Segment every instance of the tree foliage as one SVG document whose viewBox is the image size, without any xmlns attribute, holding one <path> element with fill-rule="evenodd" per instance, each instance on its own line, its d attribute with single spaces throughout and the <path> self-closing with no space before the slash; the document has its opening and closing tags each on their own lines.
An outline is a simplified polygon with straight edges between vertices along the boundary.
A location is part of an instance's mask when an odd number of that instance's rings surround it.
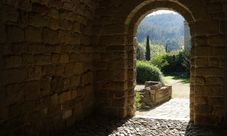
<svg viewBox="0 0 227 136">
<path fill-rule="evenodd" d="M 150 42 L 149 35 L 147 35 L 146 46 L 146 59 L 148 62 L 151 58 L 150 49 L 150 44 L 149 40 Z"/>
<path fill-rule="evenodd" d="M 148 33 L 151 38 L 152 36 L 151 41 L 152 44 L 165 45 L 168 43 L 168 51 L 179 50 L 180 48 L 178 44 L 184 34 L 184 23 L 183 25 L 184 18 L 181 16 L 182 15 L 169 13 L 170 14 L 162 14 L 152 15 L 144 18 L 141 22 L 138 27 L 136 36 L 138 40 L 139 43 L 143 42 L 146 37 L 146 36 Z"/>
</svg>

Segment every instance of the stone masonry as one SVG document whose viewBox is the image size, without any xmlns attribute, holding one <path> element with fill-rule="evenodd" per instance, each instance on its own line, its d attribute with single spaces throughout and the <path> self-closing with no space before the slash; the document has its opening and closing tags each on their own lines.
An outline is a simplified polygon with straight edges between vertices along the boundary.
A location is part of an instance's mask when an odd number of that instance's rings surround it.
<svg viewBox="0 0 227 136">
<path fill-rule="evenodd" d="M 223 123 L 226 114 L 224 101 L 227 101 L 227 95 L 224 90 L 226 80 L 225 73 L 226 69 L 225 65 L 226 55 L 226 0 L 106 0 L 0 0 L 0 7 L 0 116 L 0 135 L 53 135 L 61 131 L 70 127 L 74 123 L 82 120 L 93 113 L 124 118 L 135 114 L 134 98 L 135 96 L 134 88 L 136 84 L 136 70 L 135 65 L 136 59 L 134 39 L 138 25 L 145 16 L 154 11 L 160 9 L 167 9 L 175 11 L 182 15 L 185 19 L 190 27 L 191 40 L 191 73 L 190 96 L 190 120 L 199 125 L 217 125 Z"/>
<path fill-rule="evenodd" d="M 141 108 L 149 109 L 165 102 L 171 99 L 172 93 L 172 86 L 164 85 L 163 83 L 156 81 L 146 81 L 145 84 L 144 89 L 134 90 L 137 91 L 139 93 L 140 97 Z"/>
</svg>

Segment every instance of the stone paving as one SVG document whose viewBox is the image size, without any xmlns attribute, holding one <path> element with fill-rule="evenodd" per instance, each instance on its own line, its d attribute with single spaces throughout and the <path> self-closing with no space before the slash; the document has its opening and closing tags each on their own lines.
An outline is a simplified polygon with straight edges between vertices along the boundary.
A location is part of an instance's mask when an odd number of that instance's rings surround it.
<svg viewBox="0 0 227 136">
<path fill-rule="evenodd" d="M 107 117 L 93 116 L 83 121 L 84 122 L 77 123 L 69 130 L 59 135 L 60 136 L 227 136 L 227 132 L 220 128 L 213 128 L 195 126 L 192 122 L 189 122 L 189 99 L 175 98 L 167 102 L 152 109 L 148 111 L 137 111 L 135 117 L 123 119 L 119 119 Z"/>
<path fill-rule="evenodd" d="M 170 100 L 169 101 L 162 104 L 158 106 L 148 110 L 144 109 L 136 111 L 136 115 L 139 116 L 149 116 L 154 118 L 169 119 L 185 120 L 189 120 L 189 99 L 179 98 L 174 98 Z"/>
<path fill-rule="evenodd" d="M 184 120 L 179 120 L 161 119 L 147 118 L 137 117 L 122 119 L 111 118 L 95 116 L 91 116 L 93 117 L 88 118 L 82 122 L 76 124 L 69 130 L 59 135 L 60 136 L 226 136 L 227 134 L 226 132 L 221 129 L 208 128 L 196 126 L 192 123 Z"/>
</svg>

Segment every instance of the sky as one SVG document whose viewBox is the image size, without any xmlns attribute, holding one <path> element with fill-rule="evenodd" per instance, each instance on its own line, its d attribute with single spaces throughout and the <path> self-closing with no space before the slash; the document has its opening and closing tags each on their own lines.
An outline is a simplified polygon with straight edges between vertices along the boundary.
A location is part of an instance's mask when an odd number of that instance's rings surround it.
<svg viewBox="0 0 227 136">
<path fill-rule="evenodd" d="M 153 15 L 167 13 L 171 13 L 178 14 L 176 12 L 168 10 L 160 10 L 153 12 L 147 16 Z"/>
</svg>

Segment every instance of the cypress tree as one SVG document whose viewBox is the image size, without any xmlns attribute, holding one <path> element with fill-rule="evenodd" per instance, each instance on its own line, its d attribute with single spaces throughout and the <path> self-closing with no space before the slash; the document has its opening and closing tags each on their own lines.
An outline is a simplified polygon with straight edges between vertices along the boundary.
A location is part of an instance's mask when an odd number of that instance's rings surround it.
<svg viewBox="0 0 227 136">
<path fill-rule="evenodd" d="M 149 35 L 147 35 L 146 46 L 146 60 L 149 61 L 150 59 L 150 48 L 149 39 Z"/>
</svg>

